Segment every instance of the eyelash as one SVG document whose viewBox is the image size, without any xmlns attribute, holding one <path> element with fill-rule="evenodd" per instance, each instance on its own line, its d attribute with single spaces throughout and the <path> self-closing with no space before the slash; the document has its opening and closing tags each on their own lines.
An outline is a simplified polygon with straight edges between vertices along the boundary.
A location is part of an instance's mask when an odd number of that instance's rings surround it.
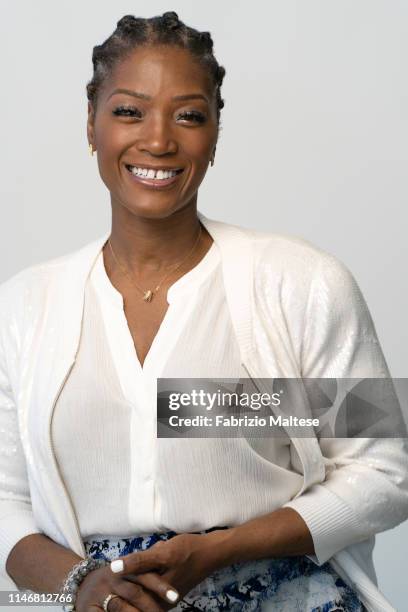
<svg viewBox="0 0 408 612">
<path fill-rule="evenodd" d="M 141 118 L 141 112 L 136 108 L 134 107 L 120 106 L 113 110 L 113 114 L 117 116 L 128 116 L 133 117 L 138 116 L 136 117 Z"/>
<path fill-rule="evenodd" d="M 135 107 L 119 106 L 112 111 L 115 116 L 123 116 L 132 117 L 140 119 L 142 115 L 141 111 Z M 197 123 L 202 124 L 205 122 L 206 118 L 203 114 L 197 111 L 187 111 L 182 113 L 177 116 L 177 119 L 183 118 L 189 121 L 191 120 Z"/>
<path fill-rule="evenodd" d="M 187 119 L 188 120 L 192 120 L 200 124 L 204 123 L 206 119 L 204 115 L 202 113 L 195 111 L 187 111 L 177 116 L 177 120 L 178 119 L 182 117 Z"/>
</svg>

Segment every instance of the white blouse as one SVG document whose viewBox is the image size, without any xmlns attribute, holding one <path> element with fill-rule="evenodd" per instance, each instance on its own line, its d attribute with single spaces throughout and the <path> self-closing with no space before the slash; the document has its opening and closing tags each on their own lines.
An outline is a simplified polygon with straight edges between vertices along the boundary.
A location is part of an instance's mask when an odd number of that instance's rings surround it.
<svg viewBox="0 0 408 612">
<path fill-rule="evenodd" d="M 156 393 L 158 377 L 213 378 L 244 378 L 249 376 L 242 367 L 238 348 L 227 305 L 218 248 L 214 242 L 199 264 L 169 287 L 167 298 L 169 307 L 142 367 L 138 359 L 124 312 L 122 294 L 112 285 L 105 269 L 101 251 L 87 281 L 81 338 L 77 358 L 57 400 L 53 416 L 51 433 L 57 461 L 75 511 L 82 536 L 126 536 L 173 530 L 178 532 L 197 531 L 216 526 L 232 526 L 279 508 L 299 491 L 303 482 L 299 461 L 288 437 L 246 440 L 242 438 L 166 439 L 156 437 Z"/>
</svg>

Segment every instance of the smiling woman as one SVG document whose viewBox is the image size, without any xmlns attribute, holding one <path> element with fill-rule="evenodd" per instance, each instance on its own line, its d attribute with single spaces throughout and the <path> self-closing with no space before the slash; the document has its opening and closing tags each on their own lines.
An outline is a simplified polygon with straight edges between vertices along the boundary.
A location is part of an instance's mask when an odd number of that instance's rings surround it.
<svg viewBox="0 0 408 612">
<path fill-rule="evenodd" d="M 112 207 L 126 207 L 132 214 L 143 211 L 151 218 L 159 218 L 182 210 L 196 199 L 197 190 L 214 155 L 218 135 L 217 100 L 217 86 L 209 76 L 207 67 L 196 59 L 188 49 L 154 43 L 139 45 L 116 66 L 95 91 L 93 86 L 87 88 L 92 93 L 89 105 L 88 138 L 94 149 L 98 150 L 98 162 L 101 175 L 112 196 Z"/>
<path fill-rule="evenodd" d="M 87 86 L 88 104 L 87 137 L 110 197 L 112 220 L 110 233 L 70 255 L 22 271 L 1 286 L 0 428 L 0 555 L 1 567 L 19 588 L 65 595 L 64 609 L 80 612 L 187 610 L 381 612 L 393 609 L 377 589 L 371 554 L 375 534 L 398 524 L 408 516 L 408 453 L 402 440 L 352 439 L 319 439 L 312 428 L 309 437 L 298 438 L 289 427 L 277 438 L 249 440 L 241 438 L 158 439 L 156 434 L 157 378 L 333 378 L 375 378 L 389 375 L 367 306 L 350 272 L 330 255 L 299 239 L 252 231 L 208 219 L 197 210 L 198 189 L 215 157 L 222 105 L 221 88 L 225 72 L 214 56 L 211 35 L 183 24 L 173 12 L 148 19 L 123 16 L 112 35 L 93 50 L 93 77 Z"/>
<path fill-rule="evenodd" d="M 98 150 L 98 160 L 101 176 L 114 198 L 112 206 L 124 206 L 135 212 L 137 207 L 150 217 L 158 217 L 179 211 L 196 201 L 197 190 L 214 155 L 217 141 L 220 111 L 223 106 L 220 90 L 225 72 L 218 64 L 212 52 L 213 42 L 208 32 L 200 33 L 181 24 L 174 13 L 166 13 L 164 17 L 148 20 L 125 16 L 118 23 L 117 31 L 102 45 L 95 47 L 93 55 L 94 75 L 87 87 L 89 103 L 88 138 L 93 148 Z"/>
</svg>

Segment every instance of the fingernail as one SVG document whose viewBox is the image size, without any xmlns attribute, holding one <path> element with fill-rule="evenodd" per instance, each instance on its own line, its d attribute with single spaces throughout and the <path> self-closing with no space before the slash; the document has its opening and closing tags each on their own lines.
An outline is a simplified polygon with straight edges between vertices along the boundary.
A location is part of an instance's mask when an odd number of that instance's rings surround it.
<svg viewBox="0 0 408 612">
<path fill-rule="evenodd" d="M 123 571 L 124 567 L 124 563 L 123 560 L 118 559 L 111 562 L 110 566 L 113 573 L 117 573 Z"/>
<path fill-rule="evenodd" d="M 167 598 L 169 602 L 174 603 L 179 598 L 179 594 L 174 590 L 170 589 L 166 591 L 166 598 Z"/>
</svg>

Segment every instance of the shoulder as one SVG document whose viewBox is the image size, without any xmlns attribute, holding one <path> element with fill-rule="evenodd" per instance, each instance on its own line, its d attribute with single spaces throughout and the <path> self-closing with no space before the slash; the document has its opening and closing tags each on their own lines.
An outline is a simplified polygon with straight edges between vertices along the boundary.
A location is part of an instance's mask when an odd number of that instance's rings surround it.
<svg viewBox="0 0 408 612">
<path fill-rule="evenodd" d="M 349 312 L 362 320 L 370 321 L 368 308 L 363 295 L 352 273 L 346 265 L 332 254 L 298 236 L 254 230 L 240 227 L 235 229 L 250 242 L 253 255 L 253 283 L 255 300 L 261 307 L 263 312 L 284 312 L 287 317 L 297 316 L 313 322 L 318 316 L 321 321 L 328 312 L 333 320 L 344 319 Z"/>
<path fill-rule="evenodd" d="M 372 335 L 373 322 L 365 299 L 353 274 L 345 264 L 332 254 L 323 250 L 304 239 L 294 236 L 251 231 L 248 235 L 252 241 L 254 256 L 254 283 L 256 299 L 264 306 L 263 312 L 284 312 L 287 320 L 292 322 L 297 317 L 312 328 L 315 324 L 321 331 L 325 322 L 338 325 L 342 322 L 350 327 L 359 328 L 362 335 L 367 337 Z"/>
<path fill-rule="evenodd" d="M 98 248 L 104 243 L 105 235 L 79 248 L 64 254 L 27 267 L 19 271 L 0 284 L 0 314 L 32 300 L 35 302 L 36 298 L 44 300 L 47 291 L 66 277 L 72 277 L 77 271 L 86 270 L 88 263 L 97 252 Z"/>
<path fill-rule="evenodd" d="M 318 349 L 329 356 L 331 350 L 335 352 L 344 346 L 344 350 L 354 350 L 357 342 L 376 346 L 378 341 L 374 324 L 365 299 L 353 275 L 345 264 L 331 254 L 303 239 L 295 236 L 243 230 L 251 241 L 254 255 L 254 309 L 267 323 L 267 330 L 281 326 L 281 340 L 285 333 L 290 333 L 295 344 L 295 338 L 301 338 L 304 345 L 311 347 L 313 342 Z M 382 357 L 378 352 L 380 362 Z"/>
<path fill-rule="evenodd" d="M 243 262 L 243 257 L 252 257 L 255 284 L 261 294 L 272 285 L 278 289 L 285 287 L 296 292 L 299 297 L 301 292 L 308 292 L 313 284 L 322 290 L 334 295 L 358 291 L 356 281 L 347 266 L 332 254 L 313 244 L 304 238 L 293 235 L 261 231 L 205 218 L 209 228 L 220 241 L 228 244 L 228 255 L 235 255 L 236 264 L 238 268 Z"/>
<path fill-rule="evenodd" d="M 304 284 L 309 284 L 323 281 L 329 285 L 341 287 L 355 285 L 355 279 L 347 266 L 334 255 L 301 237 L 293 235 L 259 231 L 240 228 L 251 242 L 254 261 L 255 276 L 273 276 L 282 280 L 292 281 Z"/>
</svg>

